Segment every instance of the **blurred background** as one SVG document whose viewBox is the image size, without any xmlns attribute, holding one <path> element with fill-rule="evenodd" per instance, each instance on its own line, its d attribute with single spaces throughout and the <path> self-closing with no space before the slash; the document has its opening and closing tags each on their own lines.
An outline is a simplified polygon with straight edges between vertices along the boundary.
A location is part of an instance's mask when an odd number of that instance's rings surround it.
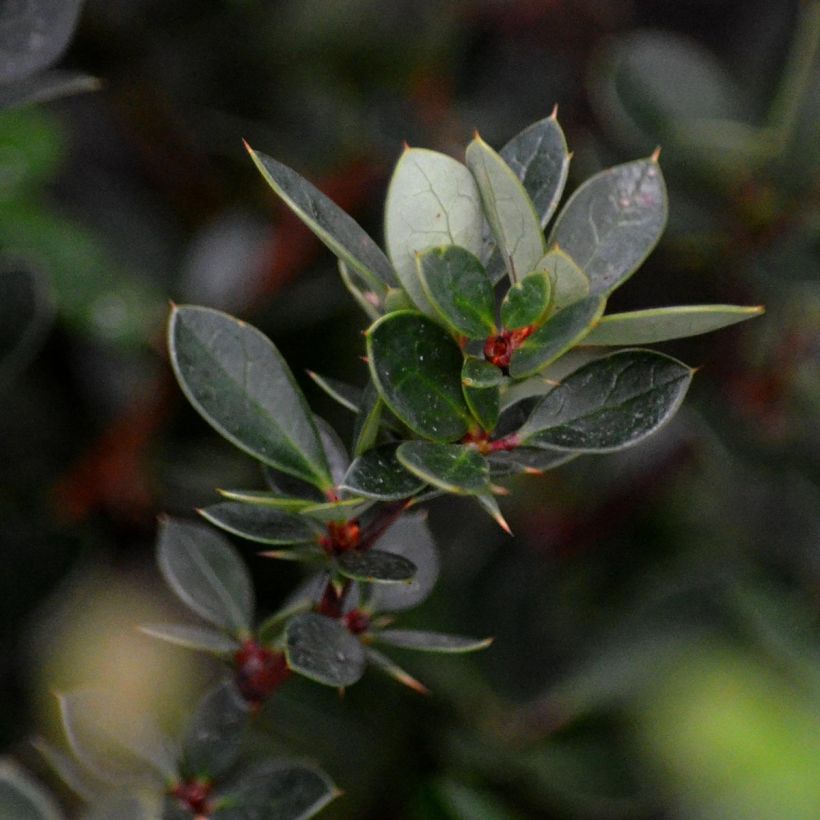
<svg viewBox="0 0 820 820">
<path fill-rule="evenodd" d="M 281 0 L 86 0 L 76 19 L 51 0 L 29 45 L 41 55 L 30 66 L 5 58 L 15 35 L 3 15 L 21 4 L 0 3 L 0 400 L 0 745 L 53 784 L 27 740 L 36 732 L 56 737 L 54 692 L 89 683 L 119 692 L 124 705 L 153 711 L 173 728 L 217 670 L 187 652 L 157 645 L 133 628 L 176 611 L 152 564 L 157 513 L 183 514 L 214 499 L 214 487 L 258 484 L 256 466 L 217 437 L 183 401 L 164 358 L 163 325 L 169 300 L 219 306 L 269 332 L 300 378 L 306 368 L 362 385 L 361 331 L 366 324 L 338 279 L 334 259 L 275 199 L 242 150 L 241 138 L 306 175 L 379 239 L 386 183 L 403 141 L 460 156 L 476 127 L 495 148 L 555 105 L 574 155 L 568 189 L 607 165 L 647 155 L 659 144 L 670 195 L 670 227 L 646 265 L 611 299 L 611 310 L 709 301 L 767 305 L 763 319 L 662 348 L 701 369 L 680 415 L 661 435 L 624 455 L 581 459 L 538 479 L 521 480 L 502 506 L 516 536 L 511 540 L 471 507 L 430 510 L 445 569 L 437 594 L 405 623 L 497 638 L 480 658 L 400 659 L 434 691 L 427 700 L 370 674 L 343 700 L 319 687 L 290 682 L 260 716 L 277 750 L 316 758 L 347 793 L 322 816 L 382 820 L 497 818 L 815 818 L 820 816 L 820 63 L 820 3 L 810 0 Z M 262 611 L 272 610 L 299 579 L 295 568 L 261 560 L 240 543 L 255 576 Z M 315 410 L 349 434 L 353 421 L 301 379 Z"/>
</svg>

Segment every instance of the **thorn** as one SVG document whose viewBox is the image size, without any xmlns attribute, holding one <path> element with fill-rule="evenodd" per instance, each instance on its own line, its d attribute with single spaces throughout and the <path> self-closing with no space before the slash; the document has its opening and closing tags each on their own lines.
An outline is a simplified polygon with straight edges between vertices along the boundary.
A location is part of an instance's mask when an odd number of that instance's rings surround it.
<svg viewBox="0 0 820 820">
<path fill-rule="evenodd" d="M 408 674 L 403 672 L 396 674 L 396 680 L 421 695 L 429 696 L 432 694 L 430 690 L 419 681 Z"/>
<path fill-rule="evenodd" d="M 574 157 L 574 151 L 572 151 L 568 153 L 567 157 L 567 161 L 570 162 Z"/>
<path fill-rule="evenodd" d="M 509 525 L 502 515 L 500 511 L 492 514 L 492 516 L 496 522 L 508 535 L 512 536 L 512 531 Z"/>
<path fill-rule="evenodd" d="M 474 129 L 473 134 L 473 139 L 481 141 L 482 139 L 478 130 L 479 129 Z"/>
<path fill-rule="evenodd" d="M 406 140 L 402 140 L 402 148 L 403 152 L 407 152 L 407 151 L 411 150 L 411 147 Z"/>
<path fill-rule="evenodd" d="M 510 495 L 510 490 L 502 486 L 490 484 L 490 488 L 493 494 L 501 496 L 506 496 Z"/>
<path fill-rule="evenodd" d="M 560 380 L 550 379 L 545 379 L 547 378 L 543 379 L 543 383 L 550 385 L 554 387 L 557 387 L 561 385 L 561 381 Z"/>
<path fill-rule="evenodd" d="M 525 466 L 524 471 L 526 474 L 540 476 L 544 475 L 544 471 L 530 466 Z"/>
<path fill-rule="evenodd" d="M 359 356 L 360 360 L 366 364 L 370 365 L 369 364 L 369 357 L 365 356 Z"/>
<path fill-rule="evenodd" d="M 171 299 L 169 299 L 169 305 L 172 311 L 176 311 L 178 307 L 176 303 Z"/>
<path fill-rule="evenodd" d="M 244 147 L 247 152 L 252 155 L 255 153 L 254 151 L 248 142 L 243 137 L 242 142 Z"/>
<path fill-rule="evenodd" d="M 344 687 L 340 687 L 338 690 L 338 695 L 341 700 L 345 697 L 345 691 L 346 691 Z"/>
<path fill-rule="evenodd" d="M 699 372 L 699 371 L 705 366 L 701 365 L 696 367 L 690 368 L 692 375 L 693 376 Z"/>
<path fill-rule="evenodd" d="M 753 308 L 757 313 L 762 314 L 766 312 L 766 308 L 765 305 L 758 305 L 753 307 Z"/>
<path fill-rule="evenodd" d="M 651 161 L 657 163 L 659 159 L 661 152 L 661 147 L 657 146 L 650 157 Z"/>
<path fill-rule="evenodd" d="M 558 103 L 556 102 L 549 117 L 550 119 L 557 120 L 558 108 Z"/>
</svg>

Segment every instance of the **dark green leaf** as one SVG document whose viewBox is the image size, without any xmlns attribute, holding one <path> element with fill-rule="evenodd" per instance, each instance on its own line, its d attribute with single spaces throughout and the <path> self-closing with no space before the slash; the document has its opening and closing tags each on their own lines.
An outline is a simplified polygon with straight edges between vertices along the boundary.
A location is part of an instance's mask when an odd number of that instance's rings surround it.
<svg viewBox="0 0 820 820">
<path fill-rule="evenodd" d="M 525 339 L 521 345 L 512 355 L 509 368 L 510 376 L 520 379 L 532 376 L 559 358 L 585 338 L 604 311 L 606 301 L 603 296 L 593 295 L 572 304 L 550 317 L 541 327 Z"/>
<path fill-rule="evenodd" d="M 513 283 L 533 269 L 545 251 L 544 239 L 538 215 L 522 183 L 507 163 L 477 135 L 467 148 L 466 157 L 467 164 L 477 183 L 481 197 L 484 212 L 495 237 L 497 246 Z"/>
<path fill-rule="evenodd" d="M 328 395 L 344 407 L 354 413 L 358 413 L 362 402 L 362 391 L 360 388 L 353 386 L 332 378 L 320 375 L 312 371 L 307 371 L 309 377 Z"/>
<path fill-rule="evenodd" d="M 231 501 L 218 503 L 197 511 L 209 522 L 230 533 L 255 542 L 280 545 L 305 543 L 315 540 L 317 528 L 304 518 L 272 507 L 250 505 Z"/>
<path fill-rule="evenodd" d="M 0 268 L 0 381 L 7 381 L 34 356 L 44 338 L 52 319 L 53 309 L 45 283 L 40 276 L 31 271 L 15 267 Z"/>
<path fill-rule="evenodd" d="M 503 374 L 499 368 L 484 359 L 468 355 L 464 360 L 462 371 L 462 384 L 467 387 L 473 389 L 500 387 L 504 380 Z"/>
<path fill-rule="evenodd" d="M 286 629 L 286 654 L 289 667 L 294 671 L 317 682 L 334 687 L 344 687 L 355 683 L 362 676 L 366 663 L 364 649 L 360 641 L 337 621 L 315 613 L 304 613 L 291 618 Z"/>
<path fill-rule="evenodd" d="M 657 159 L 653 157 L 613 167 L 590 178 L 575 191 L 559 215 L 549 240 L 550 245 L 557 243 L 585 273 L 590 281 L 590 292 L 608 294 L 626 280 L 640 265 L 655 246 L 665 227 L 667 215 L 666 189 Z"/>
<path fill-rule="evenodd" d="M 338 269 L 342 282 L 348 291 L 370 320 L 374 320 L 384 313 L 384 292 L 381 288 L 374 290 L 366 280 L 359 276 L 341 260 L 338 260 Z"/>
<path fill-rule="evenodd" d="M 382 402 L 378 391 L 371 380 L 363 392 L 360 409 L 355 421 L 353 437 L 354 444 L 353 449 L 354 456 L 359 456 L 371 448 L 375 443 L 378 435 L 382 412 Z"/>
<path fill-rule="evenodd" d="M 253 767 L 250 771 L 243 773 L 235 785 L 219 792 L 218 798 L 225 800 L 226 805 L 217 812 L 216 817 L 222 820 L 305 820 L 315 815 L 340 794 L 326 774 L 317 768 L 292 761 L 268 761 Z"/>
<path fill-rule="evenodd" d="M 397 451 L 397 457 L 405 467 L 426 482 L 452 493 L 461 494 L 476 494 L 489 490 L 489 464 L 475 449 L 457 444 L 445 444 L 434 442 L 413 441 L 401 444 Z"/>
<path fill-rule="evenodd" d="M 306 563 L 306 564 L 327 563 L 327 555 L 319 546 L 298 546 L 288 546 L 281 549 L 264 551 L 259 553 L 260 556 L 274 559 Z"/>
<path fill-rule="evenodd" d="M 589 295 L 590 283 L 588 278 L 569 256 L 556 246 L 547 253 L 536 266 L 536 270 L 546 272 L 550 277 L 552 284 L 552 300 L 551 309 L 558 311 L 569 305 L 581 300 Z"/>
<path fill-rule="evenodd" d="M 393 312 L 399 310 L 415 309 L 415 305 L 405 291 L 399 288 L 393 288 L 388 290 L 384 300 L 384 312 Z"/>
<path fill-rule="evenodd" d="M 276 496 L 282 496 L 315 502 L 321 501 L 326 498 L 326 494 L 313 485 L 293 476 L 275 469 L 269 465 L 262 465 L 262 473 L 268 487 Z"/>
<path fill-rule="evenodd" d="M 55 801 L 46 789 L 38 783 L 26 772 L 9 759 L 1 759 L 0 764 L 0 817 L 10 820 L 61 820 L 64 816 Z"/>
<path fill-rule="evenodd" d="M 451 779 L 443 779 L 436 785 L 441 800 L 448 812 L 447 820 L 475 820 L 481 818 L 496 820 L 524 820 L 523 816 L 509 808 L 506 804 L 502 802 L 492 793 L 487 790 L 475 788 Z"/>
<path fill-rule="evenodd" d="M 488 647 L 492 642 L 493 638 L 481 639 L 476 639 L 442 633 L 416 630 L 407 630 L 387 629 L 372 633 L 374 638 L 377 642 L 399 647 L 424 651 L 442 653 L 463 653 L 476 651 Z"/>
<path fill-rule="evenodd" d="M 534 271 L 513 284 L 508 291 L 501 305 L 501 320 L 504 327 L 511 330 L 518 329 L 537 324 L 545 317 L 550 306 L 551 292 L 551 284 L 549 274 L 541 271 Z"/>
<path fill-rule="evenodd" d="M 465 401 L 473 415 L 485 430 L 489 431 L 493 430 L 498 419 L 500 406 L 500 385 L 503 380 L 503 376 L 500 370 L 493 364 L 477 357 L 466 357 L 462 371 L 462 384 Z"/>
<path fill-rule="evenodd" d="M 350 463 L 350 458 L 343 442 L 337 432 L 322 418 L 314 415 L 314 419 L 327 460 L 334 485 L 338 485 L 346 473 Z"/>
<path fill-rule="evenodd" d="M 650 309 L 604 316 L 597 325 L 585 339 L 585 344 L 598 345 L 620 345 L 647 344 L 706 333 L 763 314 L 763 307 L 744 307 L 729 305 L 702 305 Z"/>
<path fill-rule="evenodd" d="M 384 501 L 400 500 L 413 495 L 424 487 L 424 483 L 405 469 L 396 457 L 396 444 L 375 447 L 355 459 L 340 486 L 356 495 Z"/>
<path fill-rule="evenodd" d="M 213 427 L 234 444 L 267 464 L 326 490 L 332 486 L 328 465 L 311 413 L 286 363 L 272 343 L 257 330 L 219 311 L 195 307 L 174 307 L 169 325 L 168 340 L 172 364 L 183 391 L 194 406 Z"/>
<path fill-rule="evenodd" d="M 195 650 L 203 651 L 219 655 L 226 655 L 235 652 L 240 646 L 238 641 L 223 633 L 207 628 L 181 624 L 146 624 L 139 627 L 142 632 L 150 636 L 181 646 Z"/>
<path fill-rule="evenodd" d="M 364 552 L 351 551 L 343 553 L 336 557 L 336 561 L 340 574 L 355 580 L 371 583 L 406 583 L 412 580 L 416 573 L 416 566 L 408 559 L 403 556 L 375 549 Z"/>
<path fill-rule="evenodd" d="M 311 505 L 302 509 L 299 514 L 311 517 L 318 521 L 326 522 L 331 521 L 344 520 L 357 517 L 373 504 L 373 500 L 354 497 L 336 501 L 332 501 Z"/>
<path fill-rule="evenodd" d="M 439 442 L 461 438 L 467 431 L 470 417 L 462 395 L 461 384 L 462 352 L 456 343 L 438 324 L 417 312 L 403 311 L 387 315 L 375 323 L 367 332 L 367 347 L 369 364 L 375 384 L 388 407 L 416 433 Z"/>
<path fill-rule="evenodd" d="M 578 454 L 561 451 L 554 451 L 524 447 L 519 447 L 513 450 L 496 452 L 488 455 L 492 475 L 501 476 L 524 472 L 538 474 L 562 465 L 576 458 Z"/>
<path fill-rule="evenodd" d="M 254 596 L 248 572 L 240 557 L 229 543 L 210 528 L 171 519 L 161 521 L 157 552 L 158 564 L 164 578 L 176 595 L 190 608 L 206 620 L 234 634 L 249 633 L 254 609 Z"/>
<path fill-rule="evenodd" d="M 478 258 L 463 248 L 451 245 L 429 249 L 417 256 L 419 278 L 427 298 L 441 318 L 458 333 L 472 339 L 484 339 L 495 331 L 494 313 L 495 309 L 495 299 L 492 283 Z"/>
<path fill-rule="evenodd" d="M 415 304 L 428 315 L 434 314 L 422 288 L 417 275 L 416 254 L 436 246 L 457 245 L 477 255 L 481 252 L 483 219 L 478 189 L 468 169 L 448 155 L 423 149 L 408 148 L 403 153 L 395 169 L 388 189 L 385 213 L 385 241 L 388 252 L 403 287 Z"/>
<path fill-rule="evenodd" d="M 278 636 L 284 626 L 284 622 L 293 616 L 310 610 L 313 606 L 313 601 L 308 598 L 302 598 L 287 604 L 282 608 L 269 616 L 260 623 L 257 629 L 257 637 L 259 642 L 265 645 L 271 644 Z"/>
<path fill-rule="evenodd" d="M 539 401 L 518 434 L 524 445 L 571 451 L 602 452 L 617 450 L 636 444 L 659 428 L 674 415 L 684 396 L 692 379 L 692 370 L 673 358 L 647 350 L 624 350 L 593 361 L 573 373 Z"/>
<path fill-rule="evenodd" d="M 295 171 L 273 159 L 246 146 L 252 159 L 268 183 L 279 196 L 331 251 L 347 265 L 367 280 L 370 285 L 384 291 L 384 285 L 397 286 L 398 282 L 394 271 L 382 251 L 354 220 L 331 200 Z"/>
<path fill-rule="evenodd" d="M 320 502 L 315 500 L 283 496 L 267 491 L 223 489 L 218 489 L 219 494 L 231 501 L 239 502 L 245 505 L 257 506 L 290 512 L 296 512 Z"/>
</svg>

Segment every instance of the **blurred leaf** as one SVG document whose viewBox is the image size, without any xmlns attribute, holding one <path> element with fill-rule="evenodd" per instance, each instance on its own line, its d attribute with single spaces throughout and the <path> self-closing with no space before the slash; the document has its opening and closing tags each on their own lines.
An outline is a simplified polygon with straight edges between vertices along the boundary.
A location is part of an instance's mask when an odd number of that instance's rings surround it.
<svg viewBox="0 0 820 820">
<path fill-rule="evenodd" d="M 338 434 L 330 424 L 320 417 L 314 415 L 314 420 L 326 456 L 334 486 L 338 485 L 345 475 L 350 464 L 350 458 L 343 442 Z"/>
<path fill-rule="evenodd" d="M 478 258 L 463 248 L 451 245 L 432 248 L 417 255 L 419 280 L 427 298 L 441 319 L 458 333 L 472 339 L 484 339 L 495 331 L 495 300 L 492 283 Z"/>
<path fill-rule="evenodd" d="M 237 502 L 222 502 L 197 510 L 205 519 L 216 526 L 230 533 L 252 541 L 268 544 L 297 544 L 311 542 L 316 539 L 318 528 L 303 518 L 270 506 L 250 505 Z"/>
<path fill-rule="evenodd" d="M 55 746 L 40 736 L 32 740 L 32 744 L 43 757 L 53 771 L 72 792 L 87 802 L 91 802 L 101 791 L 105 791 L 108 787 L 88 772 L 76 758 L 62 749 Z"/>
<path fill-rule="evenodd" d="M 383 295 L 386 286 L 398 286 L 395 273 L 382 251 L 353 219 L 313 185 L 291 169 L 266 155 L 255 151 L 246 145 L 249 153 L 255 164 L 273 190 L 337 257 L 366 280 L 369 286 Z"/>
<path fill-rule="evenodd" d="M 429 690 L 422 684 L 393 661 L 389 658 L 371 647 L 367 647 L 366 652 L 368 663 L 374 666 L 398 682 L 421 694 L 429 694 Z"/>
<path fill-rule="evenodd" d="M 355 421 L 353 436 L 353 450 L 354 456 L 359 457 L 375 445 L 379 431 L 383 404 L 378 391 L 371 379 L 365 388 L 362 395 L 358 414 Z"/>
<path fill-rule="evenodd" d="M 589 277 L 591 294 L 609 293 L 625 281 L 640 265 L 652 250 L 663 232 L 667 217 L 666 187 L 655 157 L 623 164 L 603 171 L 584 182 L 573 194 L 564 206 L 554 225 L 548 244 L 556 243 Z"/>
<path fill-rule="evenodd" d="M 550 306 L 551 290 L 550 276 L 545 272 L 535 271 L 526 275 L 510 287 L 501 305 L 501 320 L 504 327 L 509 330 L 519 329 L 532 325 L 539 324 L 546 314 Z"/>
<path fill-rule="evenodd" d="M 518 434 L 522 443 L 531 446 L 590 452 L 608 452 L 634 445 L 658 429 L 674 415 L 683 399 L 692 378 L 692 370 L 673 358 L 650 351 L 638 349 L 621 351 L 596 360 L 575 371 L 539 401 Z"/>
<path fill-rule="evenodd" d="M 7 110 L 25 106 L 48 102 L 77 94 L 100 90 L 101 84 L 97 78 L 78 72 L 54 70 L 39 73 L 9 85 L 0 85 L 0 110 Z"/>
<path fill-rule="evenodd" d="M 577 457 L 574 453 L 544 450 L 524 447 L 519 447 L 510 451 L 501 451 L 489 454 L 488 458 L 492 473 L 498 468 L 502 475 L 511 472 L 541 472 L 558 467 Z"/>
<path fill-rule="evenodd" d="M 307 507 L 319 503 L 314 499 L 288 497 L 265 491 L 228 489 L 219 489 L 218 493 L 227 499 L 249 505 L 265 507 L 291 512 L 297 512 Z"/>
<path fill-rule="evenodd" d="M 34 108 L 22 111 L 0 111 L 0 167 L 3 177 L 2 200 L 9 201 L 30 194 L 37 194 L 54 177 L 64 158 L 65 150 L 65 136 L 60 122 L 47 112 Z M 4 91 L 0 87 L 0 100 Z"/>
<path fill-rule="evenodd" d="M 407 148 L 401 156 L 391 179 L 387 195 L 385 218 L 385 240 L 388 252 L 402 285 L 416 305 L 425 313 L 433 316 L 433 310 L 424 294 L 417 275 L 416 254 L 432 247 L 456 244 L 477 256 L 481 253 L 483 220 L 478 189 L 468 169 L 449 156 L 425 149 Z"/>
<path fill-rule="evenodd" d="M 586 275 L 566 253 L 554 246 L 536 265 L 536 270 L 548 273 L 552 283 L 552 309 L 558 311 L 588 296 L 590 289 L 590 282 Z"/>
<path fill-rule="evenodd" d="M 480 358 L 468 356 L 464 360 L 462 372 L 462 387 L 465 400 L 472 414 L 486 431 L 493 431 L 497 422 L 500 409 L 500 385 L 503 380 L 502 372 L 494 365 Z"/>
<path fill-rule="evenodd" d="M 364 649 L 359 640 L 337 621 L 315 613 L 303 613 L 292 618 L 287 624 L 285 649 L 288 665 L 293 671 L 319 683 L 336 687 L 344 687 L 355 683 L 363 674 L 366 662 Z"/>
<path fill-rule="evenodd" d="M 493 639 L 476 639 L 442 633 L 416 630 L 407 630 L 388 629 L 372 632 L 373 637 L 377 642 L 408 649 L 439 653 L 463 653 L 476 651 L 486 648 L 492 643 Z"/>
<path fill-rule="evenodd" d="M 143 792 L 133 794 L 123 793 L 118 789 L 116 793 L 105 795 L 94 801 L 81 815 L 80 820 L 128 820 L 155 820 L 162 809 L 160 805 L 161 801 L 157 793 L 147 794 Z M 185 815 L 170 814 L 166 811 L 162 811 L 162 820 L 186 820 Z"/>
<path fill-rule="evenodd" d="M 140 631 L 152 637 L 177 645 L 196 650 L 203 651 L 219 655 L 225 655 L 235 652 L 240 646 L 238 641 L 222 633 L 206 628 L 181 624 L 144 624 L 139 627 Z"/>
<path fill-rule="evenodd" d="M 33 272 L 22 268 L 0 268 L 0 381 L 7 381 L 34 356 L 46 333 L 51 322 L 53 310 L 44 282 Z"/>
<path fill-rule="evenodd" d="M 0 759 L 0 816 L 9 820 L 61 820 L 64 816 L 56 802 L 46 789 L 12 761 L 8 759 Z"/>
<path fill-rule="evenodd" d="M 164 578 L 176 595 L 190 608 L 203 618 L 233 634 L 243 635 L 249 633 L 254 611 L 254 595 L 248 571 L 238 554 L 228 542 L 209 528 L 171 519 L 161 521 L 157 552 L 158 564 Z"/>
<path fill-rule="evenodd" d="M 760 315 L 763 311 L 763 307 L 744 307 L 729 305 L 701 305 L 650 309 L 604 316 L 585 339 L 585 344 L 596 345 L 620 345 L 647 344 L 706 333 Z"/>
<path fill-rule="evenodd" d="M 205 308 L 185 306 L 173 308 L 168 329 L 168 344 L 175 373 L 183 391 L 198 412 L 222 435 L 238 447 L 264 462 L 326 490 L 332 486 L 328 465 L 312 415 L 286 363 L 272 343 L 258 330 L 221 312 Z"/>
<path fill-rule="evenodd" d="M 495 237 L 498 251 L 501 255 L 513 284 L 532 270 L 545 251 L 544 239 L 538 214 L 523 185 L 508 164 L 488 145 L 477 134 L 468 147 L 466 153 L 466 162 L 478 185 L 484 212 Z"/>
<path fill-rule="evenodd" d="M 458 439 L 466 433 L 471 418 L 462 395 L 461 384 L 462 352 L 454 340 L 436 323 L 419 313 L 404 311 L 386 315 L 367 330 L 367 349 L 370 368 L 375 384 L 388 407 L 415 432 L 430 439 L 441 441 Z"/>
<path fill-rule="evenodd" d="M 512 355 L 509 368 L 510 376 L 516 379 L 526 378 L 539 372 L 581 342 L 587 335 L 603 313 L 607 301 L 600 295 L 591 295 L 566 307 L 553 315 L 540 327 L 525 339 Z"/>
<path fill-rule="evenodd" d="M 330 377 L 323 376 L 311 371 L 306 371 L 311 379 L 328 395 L 344 407 L 354 413 L 358 413 L 362 402 L 362 389 L 345 383 Z"/>
<path fill-rule="evenodd" d="M 448 812 L 448 820 L 523 820 L 522 816 L 508 808 L 494 796 L 486 791 L 477 789 L 452 779 L 442 779 L 436 783 L 436 790 Z"/>
<path fill-rule="evenodd" d="M 485 458 L 472 448 L 457 444 L 445 444 L 432 442 L 411 441 L 400 445 L 397 451 L 398 460 L 410 471 L 426 482 L 452 493 L 473 495 L 489 490 L 489 465 Z"/>
<path fill-rule="evenodd" d="M 352 579 L 369 583 L 407 583 L 416 575 L 416 567 L 411 561 L 402 556 L 380 550 L 371 549 L 365 552 L 350 551 L 342 553 L 336 557 L 336 563 L 341 574 Z"/>
<path fill-rule="evenodd" d="M 423 488 L 424 484 L 404 468 L 396 457 L 396 444 L 375 447 L 357 457 L 351 465 L 340 487 L 360 496 L 386 501 L 400 500 L 409 497 Z"/>
<path fill-rule="evenodd" d="M 336 501 L 332 501 L 310 505 L 301 509 L 300 514 L 311 517 L 318 521 L 325 521 L 345 520 L 356 517 L 362 513 L 373 504 L 373 500 L 354 497 Z"/>
</svg>

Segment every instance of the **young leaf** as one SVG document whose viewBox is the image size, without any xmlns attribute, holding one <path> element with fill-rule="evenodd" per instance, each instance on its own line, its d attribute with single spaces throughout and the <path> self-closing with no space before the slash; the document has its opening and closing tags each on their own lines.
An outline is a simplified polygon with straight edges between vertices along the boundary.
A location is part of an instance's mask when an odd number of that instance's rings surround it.
<svg viewBox="0 0 820 820">
<path fill-rule="evenodd" d="M 416 573 L 416 566 L 408 559 L 403 556 L 375 549 L 364 552 L 349 551 L 343 553 L 336 557 L 336 562 L 340 573 L 348 578 L 369 583 L 406 583 L 412 580 Z"/>
<path fill-rule="evenodd" d="M 424 487 L 424 483 L 404 468 L 396 457 L 396 444 L 389 444 L 371 449 L 361 455 L 354 460 L 341 484 L 340 489 L 347 490 L 359 496 L 385 501 L 401 500 L 413 495 Z"/>
<path fill-rule="evenodd" d="M 168 341 L 172 364 L 182 390 L 201 415 L 221 434 L 237 446 L 267 464 L 326 490 L 332 486 L 328 464 L 310 411 L 286 363 L 272 343 L 256 329 L 221 312 L 207 308 L 174 306 L 169 324 Z"/>
<path fill-rule="evenodd" d="M 486 460 L 475 450 L 459 444 L 445 444 L 434 442 L 413 441 L 401 444 L 397 451 L 398 460 L 409 470 L 426 482 L 452 493 L 471 495 L 487 491 L 489 487 L 489 466 Z"/>
<path fill-rule="evenodd" d="M 442 633 L 414 630 L 387 629 L 378 631 L 372 633 L 375 641 L 398 647 L 438 653 L 465 653 L 480 650 L 487 647 L 493 642 L 493 638 L 481 639 L 476 639 Z"/>
<path fill-rule="evenodd" d="M 462 372 L 462 386 L 465 400 L 471 412 L 485 430 L 489 431 L 493 430 L 498 419 L 500 407 L 500 386 L 503 380 L 503 375 L 497 367 L 484 359 L 468 356 L 464 361 Z"/>
<path fill-rule="evenodd" d="M 655 431 L 674 415 L 684 396 L 692 379 L 692 370 L 673 358 L 652 351 L 636 349 L 621 351 L 593 361 L 576 371 L 540 400 L 518 434 L 522 444 L 551 449 L 590 452 L 604 452 L 617 450 L 634 445 Z"/>
<path fill-rule="evenodd" d="M 557 243 L 585 273 L 590 281 L 590 292 L 608 294 L 626 280 L 640 265 L 655 246 L 665 227 L 667 215 L 666 187 L 655 156 L 613 167 L 594 176 L 581 185 L 569 199 L 558 217 L 548 243 Z"/>
<path fill-rule="evenodd" d="M 443 321 L 458 333 L 471 339 L 483 339 L 495 332 L 495 298 L 492 284 L 483 266 L 477 257 L 463 248 L 451 245 L 428 249 L 417 256 L 419 280 L 428 299 Z"/>
<path fill-rule="evenodd" d="M 467 165 L 476 180 L 481 197 L 484 212 L 495 236 L 498 249 L 504 261 L 512 281 L 516 281 L 532 270 L 545 251 L 544 239 L 538 215 L 524 187 L 507 163 L 477 135 L 468 147 L 466 154 Z"/>
<path fill-rule="evenodd" d="M 61 820 L 64 816 L 57 804 L 45 788 L 38 783 L 26 772 L 9 759 L 1 759 L 0 764 L 0 817 L 10 820 Z"/>
<path fill-rule="evenodd" d="M 601 316 L 604 310 L 606 302 L 604 296 L 592 295 L 565 308 L 552 316 L 537 330 L 523 341 L 520 347 L 513 352 L 510 362 L 509 372 L 511 377 L 518 379 L 526 378 L 535 374 L 556 360 L 584 339 Z"/>
<path fill-rule="evenodd" d="M 252 818 L 269 818 L 277 820 L 305 820 L 315 815 L 340 794 L 326 774 L 315 767 L 291 761 L 266 761 L 243 773 L 234 785 L 219 792 L 217 798 L 225 803 L 216 813 L 220 820 L 248 820 Z"/>
<path fill-rule="evenodd" d="M 230 501 L 240 502 L 245 505 L 260 506 L 293 513 L 319 502 L 315 500 L 285 496 L 265 491 L 226 489 L 219 489 L 218 493 Z"/>
<path fill-rule="evenodd" d="M 209 528 L 171 519 L 161 521 L 157 552 L 158 564 L 164 578 L 176 595 L 190 608 L 203 618 L 233 634 L 249 633 L 254 607 L 254 596 L 249 575 L 240 557 L 228 542 Z"/>
<path fill-rule="evenodd" d="M 337 621 L 315 613 L 304 613 L 291 618 L 286 628 L 286 644 L 285 648 L 288 665 L 292 670 L 319 683 L 336 687 L 344 687 L 357 682 L 363 673 L 366 663 L 364 649 L 360 641 Z"/>
<path fill-rule="evenodd" d="M 509 141 L 500 151 L 501 157 L 521 181 L 539 216 L 542 229 L 547 225 L 562 195 L 568 172 L 570 157 L 563 132 L 557 120 L 556 110 L 550 116 L 530 125 Z"/>
<path fill-rule="evenodd" d="M 371 286 L 383 292 L 386 286 L 398 286 L 395 273 L 380 248 L 351 217 L 310 183 L 290 168 L 264 154 L 255 151 L 246 144 L 247 149 L 256 166 L 268 183 L 278 195 L 291 209 L 337 257 L 363 277 Z"/>
<path fill-rule="evenodd" d="M 461 382 L 462 352 L 453 339 L 437 324 L 421 314 L 410 310 L 389 314 L 378 321 L 367 331 L 367 353 L 373 380 L 384 401 L 393 413 L 419 435 L 438 441 L 448 441 L 460 438 L 467 432 L 470 416 L 462 395 Z"/>
<path fill-rule="evenodd" d="M 541 270 L 530 273 L 511 285 L 501 305 L 501 320 L 504 327 L 509 330 L 517 329 L 539 324 L 546 315 L 550 307 L 551 293 L 551 283 L 549 275 Z"/>
<path fill-rule="evenodd" d="M 149 636 L 180 646 L 195 650 L 208 652 L 217 655 L 228 655 L 239 649 L 240 643 L 229 636 L 211 629 L 183 624 L 146 624 L 139 627 L 140 631 Z"/>
<path fill-rule="evenodd" d="M 590 289 L 589 279 L 570 257 L 559 248 L 554 246 L 536 265 L 536 270 L 545 272 L 549 275 L 552 283 L 552 302 L 551 309 L 557 311 L 584 298 L 589 295 Z"/>
<path fill-rule="evenodd" d="M 315 540 L 318 528 L 302 517 L 269 506 L 257 506 L 228 501 L 219 503 L 197 510 L 207 521 L 228 532 L 251 541 L 277 545 L 307 543 Z"/>
<path fill-rule="evenodd" d="M 430 694 L 429 690 L 422 684 L 389 658 L 380 652 L 371 647 L 367 647 L 366 652 L 368 662 L 403 685 L 421 694 Z"/>
<path fill-rule="evenodd" d="M 327 522 L 329 521 L 344 520 L 357 517 L 373 504 L 373 500 L 354 497 L 336 501 L 332 501 L 311 505 L 302 509 L 299 514 L 311 517 L 317 521 Z"/>
<path fill-rule="evenodd" d="M 745 307 L 729 305 L 699 305 L 649 309 L 604 316 L 585 339 L 585 344 L 596 345 L 622 345 L 647 344 L 706 333 L 760 315 L 763 311 L 763 307 Z"/>
<path fill-rule="evenodd" d="M 382 412 L 382 401 L 378 391 L 372 381 L 369 381 L 363 393 L 359 412 L 355 421 L 353 436 L 353 450 L 354 456 L 359 456 L 374 446 L 378 436 Z"/>
<path fill-rule="evenodd" d="M 362 402 L 362 389 L 345 383 L 327 376 L 323 376 L 312 371 L 307 371 L 308 376 L 328 395 L 344 407 L 354 413 L 358 413 Z"/>
<path fill-rule="evenodd" d="M 407 148 L 399 159 L 388 188 L 385 217 L 385 239 L 387 250 L 403 287 L 415 304 L 430 316 L 434 312 L 423 291 L 417 275 L 416 254 L 431 247 L 455 244 L 477 255 L 481 252 L 483 219 L 478 189 L 468 169 L 451 157 L 430 150 Z"/>
</svg>

